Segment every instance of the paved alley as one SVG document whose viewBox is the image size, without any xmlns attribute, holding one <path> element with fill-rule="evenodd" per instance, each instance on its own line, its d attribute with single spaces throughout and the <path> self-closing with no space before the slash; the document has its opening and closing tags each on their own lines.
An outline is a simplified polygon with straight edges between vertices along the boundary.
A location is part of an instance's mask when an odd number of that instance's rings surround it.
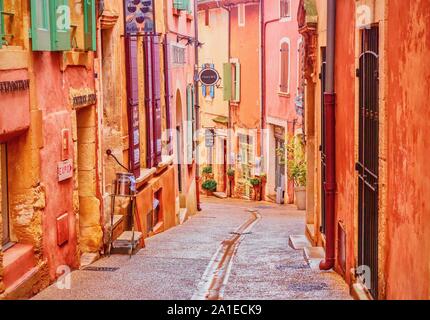
<svg viewBox="0 0 430 320">
<path fill-rule="evenodd" d="M 71 289 L 60 289 L 54 284 L 35 297 L 39 299 L 190 299 L 201 291 L 202 277 L 222 242 L 233 234 L 241 224 L 251 216 L 249 209 L 257 210 L 260 217 L 249 232 L 244 233 L 234 256 L 222 290 L 224 299 L 350 299 L 347 287 L 339 276 L 332 272 L 325 273 L 311 270 L 305 262 L 301 251 L 295 251 L 288 246 L 288 235 L 303 233 L 303 213 L 291 207 L 282 207 L 272 204 L 247 202 L 236 200 L 205 199 L 202 212 L 182 225 L 146 240 L 146 247 L 131 258 L 118 255 L 101 259 L 91 266 L 113 268 L 108 271 L 93 271 L 79 270 L 71 273 Z"/>
</svg>

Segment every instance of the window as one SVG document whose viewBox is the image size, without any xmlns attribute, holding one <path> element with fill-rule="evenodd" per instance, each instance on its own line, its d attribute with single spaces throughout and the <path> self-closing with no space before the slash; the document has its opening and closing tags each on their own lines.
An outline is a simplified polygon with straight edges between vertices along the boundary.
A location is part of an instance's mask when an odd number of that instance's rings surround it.
<svg viewBox="0 0 430 320">
<path fill-rule="evenodd" d="M 291 1 L 289 0 L 280 0 L 280 18 L 291 18 Z"/>
<path fill-rule="evenodd" d="M 4 46 L 11 46 L 22 45 L 21 25 L 22 23 L 21 1 L 8 1 L 0 0 L 0 49 Z"/>
<path fill-rule="evenodd" d="M 290 43 L 289 39 L 284 39 L 281 41 L 280 56 L 280 92 L 288 94 L 290 92 L 289 88 L 290 84 Z"/>
<path fill-rule="evenodd" d="M 2 230 L 3 234 L 2 241 L 2 247 L 10 242 L 9 217 L 8 201 L 8 197 L 7 168 L 7 164 L 6 145 L 0 143 L 0 209 L 2 221 Z"/>
<path fill-rule="evenodd" d="M 185 54 L 186 50 L 184 47 L 177 45 L 173 44 L 172 47 L 172 62 L 175 64 L 184 64 L 186 63 L 186 59 Z"/>
<path fill-rule="evenodd" d="M 33 51 L 66 51 L 77 47 L 78 38 L 83 38 L 84 48 L 81 49 L 96 51 L 96 28 L 95 5 L 95 0 L 83 0 L 82 4 L 83 8 L 83 28 L 74 20 L 72 25 L 72 19 L 75 14 L 76 6 L 75 2 L 71 0 L 31 0 L 31 18 L 32 22 L 31 29 L 32 45 Z M 76 34 L 82 32 L 82 37 Z"/>
<path fill-rule="evenodd" d="M 223 88 L 224 100 L 230 100 L 233 102 L 240 102 L 241 84 L 241 66 L 238 60 L 233 58 L 231 63 L 225 63 L 223 70 L 223 80 L 224 78 Z"/>
<path fill-rule="evenodd" d="M 244 27 L 245 25 L 245 17 L 246 15 L 245 4 L 239 4 L 238 7 L 238 23 L 239 27 Z"/>
</svg>

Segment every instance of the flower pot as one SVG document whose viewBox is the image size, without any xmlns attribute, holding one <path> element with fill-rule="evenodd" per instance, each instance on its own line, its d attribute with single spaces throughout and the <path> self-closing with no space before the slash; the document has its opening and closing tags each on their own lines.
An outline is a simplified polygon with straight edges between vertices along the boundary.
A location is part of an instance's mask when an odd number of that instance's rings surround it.
<svg viewBox="0 0 430 320">
<path fill-rule="evenodd" d="M 300 210 L 306 210 L 306 187 L 295 187 L 294 191 L 295 191 L 296 204 L 299 211 Z"/>
<path fill-rule="evenodd" d="M 206 195 L 208 196 L 212 196 L 213 195 L 213 191 L 207 190 L 206 191 Z"/>
</svg>

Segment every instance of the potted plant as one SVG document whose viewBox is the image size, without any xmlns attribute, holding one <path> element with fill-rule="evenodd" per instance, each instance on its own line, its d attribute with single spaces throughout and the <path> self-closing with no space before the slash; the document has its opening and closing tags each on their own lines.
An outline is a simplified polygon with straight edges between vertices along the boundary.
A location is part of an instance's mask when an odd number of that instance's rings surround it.
<svg viewBox="0 0 430 320">
<path fill-rule="evenodd" d="M 249 181 L 253 188 L 254 192 L 254 200 L 257 200 L 258 191 L 260 187 L 261 183 L 261 179 L 256 177 L 249 180 Z"/>
<path fill-rule="evenodd" d="M 230 180 L 234 180 L 235 174 L 235 170 L 231 168 L 230 167 L 227 171 L 227 175 L 229 180 L 232 181 Z"/>
<path fill-rule="evenodd" d="M 212 179 L 207 179 L 209 180 L 204 181 L 202 185 L 202 187 L 206 192 L 207 195 L 210 196 L 215 192 L 217 187 L 217 183 L 216 181 Z"/>
<path fill-rule="evenodd" d="M 307 167 L 304 151 L 304 147 L 299 137 L 291 137 L 290 139 L 289 150 L 292 154 L 288 161 L 288 168 L 289 178 L 293 180 L 295 188 L 294 189 L 296 204 L 299 210 L 306 210 L 306 189 Z"/>
<path fill-rule="evenodd" d="M 260 196 L 260 200 L 265 200 L 265 188 L 267 181 L 267 174 L 265 173 L 261 173 L 263 174 L 260 174 L 261 183 Z"/>
<path fill-rule="evenodd" d="M 213 170 L 212 166 L 207 166 L 203 168 L 202 171 L 203 176 L 207 179 L 212 179 L 213 177 Z"/>
</svg>

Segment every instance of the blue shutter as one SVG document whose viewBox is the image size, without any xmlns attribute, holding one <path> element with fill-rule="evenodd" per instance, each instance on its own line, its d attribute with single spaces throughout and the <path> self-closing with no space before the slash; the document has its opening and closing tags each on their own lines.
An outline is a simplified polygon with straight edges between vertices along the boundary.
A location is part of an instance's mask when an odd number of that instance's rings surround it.
<svg viewBox="0 0 430 320">
<path fill-rule="evenodd" d="M 214 85 L 210 87 L 210 96 L 213 100 L 215 96 L 215 87 Z M 210 66 L 213 70 L 214 68 L 214 64 L 210 64 Z"/>
<path fill-rule="evenodd" d="M 48 0 L 31 0 L 31 24 L 32 46 L 32 51 L 51 51 L 51 43 L 50 20 L 50 13 Z"/>
<path fill-rule="evenodd" d="M 71 13 L 69 5 L 68 0 L 49 0 L 50 7 L 51 27 L 51 51 L 64 51 L 71 50 Z"/>
<path fill-rule="evenodd" d="M 207 93 L 207 89 L 205 85 L 202 85 L 202 93 L 203 97 L 206 97 Z M 205 64 L 203 64 L 202 67 L 203 70 L 205 68 Z"/>
</svg>

